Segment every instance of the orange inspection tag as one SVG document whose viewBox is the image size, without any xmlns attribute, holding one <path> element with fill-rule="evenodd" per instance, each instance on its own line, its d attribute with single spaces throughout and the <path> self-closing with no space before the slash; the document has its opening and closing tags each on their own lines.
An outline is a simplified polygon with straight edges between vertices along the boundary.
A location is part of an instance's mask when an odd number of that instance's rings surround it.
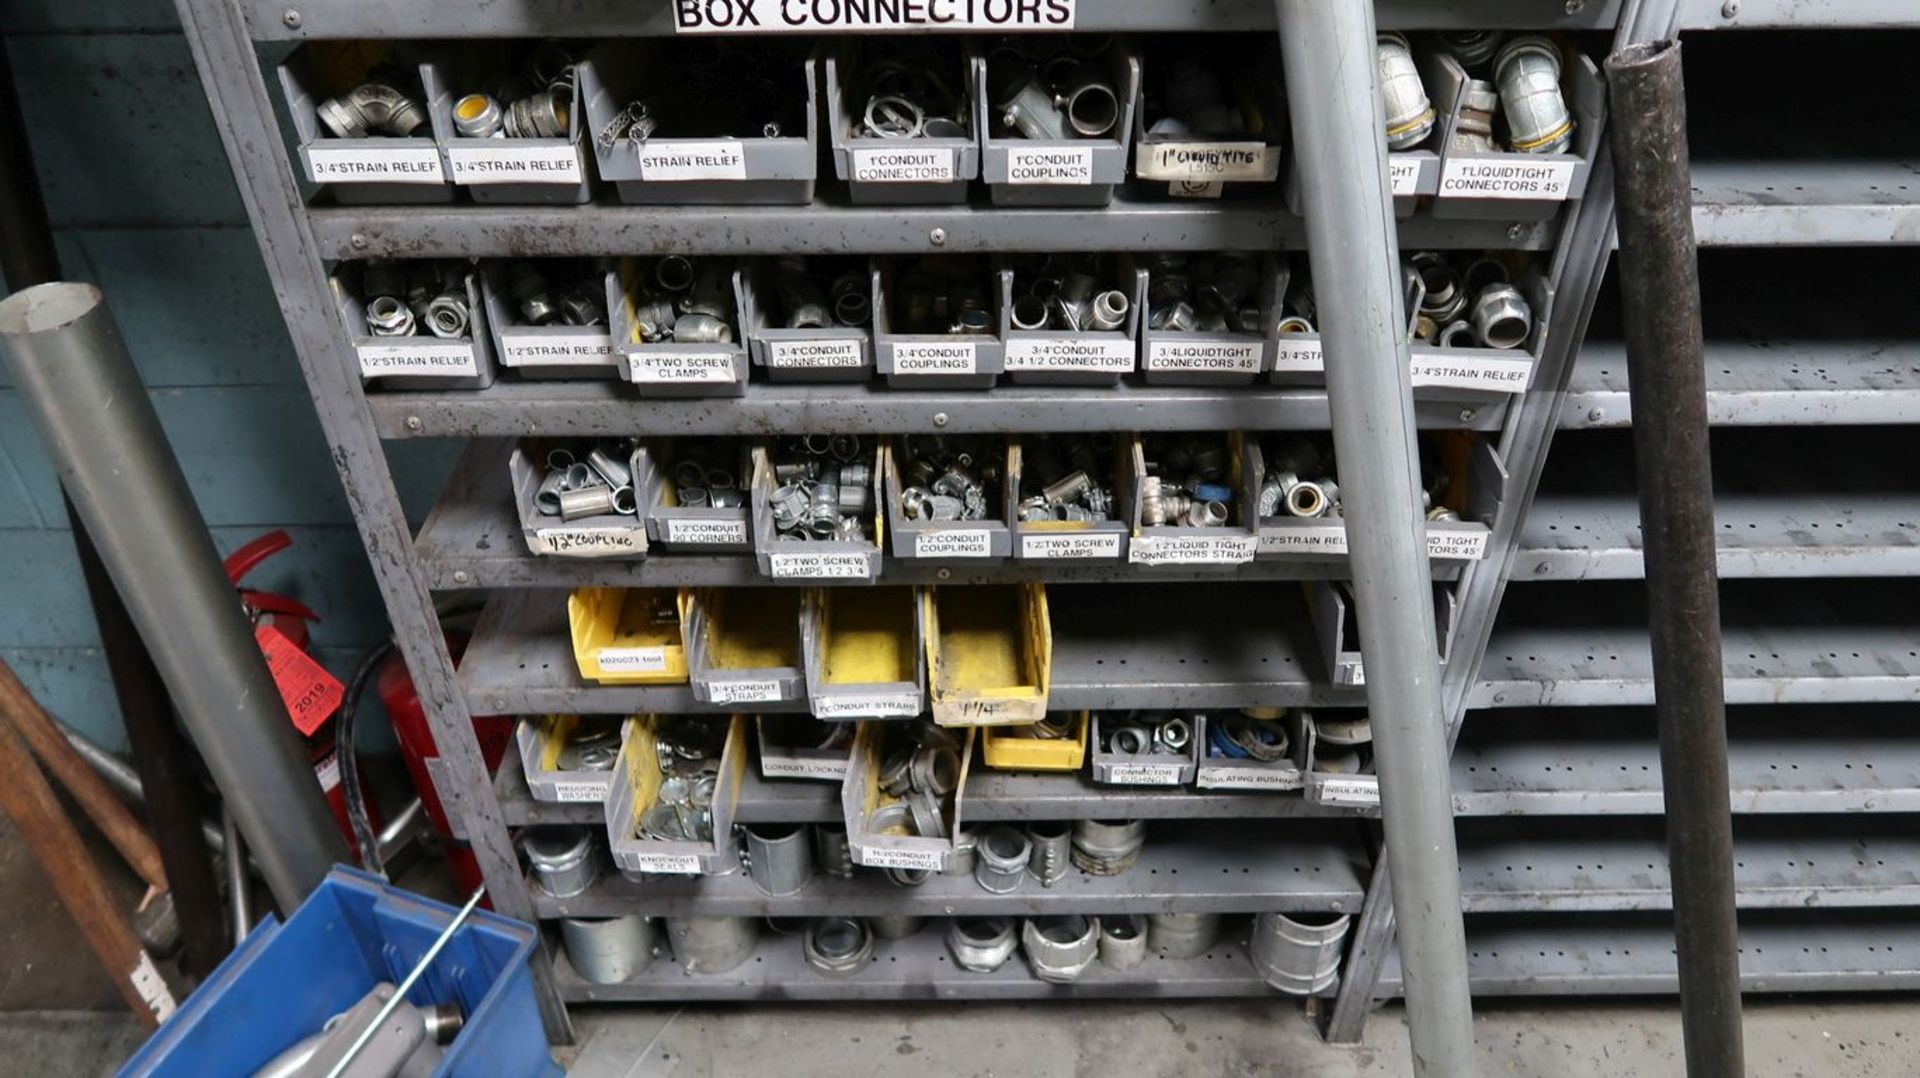
<svg viewBox="0 0 1920 1078">
<path fill-rule="evenodd" d="M 344 685 L 278 630 L 269 625 L 256 625 L 255 635 L 293 723 L 303 736 L 310 736 L 340 705 L 344 697 Z"/>
</svg>

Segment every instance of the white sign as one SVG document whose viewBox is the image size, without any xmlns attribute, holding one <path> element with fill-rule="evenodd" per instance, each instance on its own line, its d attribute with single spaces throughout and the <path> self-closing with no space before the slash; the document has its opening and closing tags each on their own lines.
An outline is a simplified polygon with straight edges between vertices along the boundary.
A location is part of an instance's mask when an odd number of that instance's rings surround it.
<svg viewBox="0 0 1920 1078">
<path fill-rule="evenodd" d="M 747 178 L 743 147 L 741 141 L 716 139 L 693 141 L 648 141 L 641 143 L 637 152 L 640 178 L 645 181 L 743 180 Z"/>
<path fill-rule="evenodd" d="M 913 544 L 913 556 L 917 558 L 983 558 L 992 556 L 991 532 L 980 528 L 950 528 L 915 533 Z"/>
<path fill-rule="evenodd" d="M 604 802 L 608 784 L 604 780 L 598 783 L 577 781 L 561 781 L 554 784 L 554 801 L 568 803 L 595 803 Z"/>
<path fill-rule="evenodd" d="M 794 340 L 765 341 L 766 365 L 781 368 L 857 368 L 865 363 L 865 342 L 858 339 L 802 339 Z"/>
<path fill-rule="evenodd" d="M 431 145 L 417 146 L 334 148 L 312 144 L 307 150 L 310 178 L 317 183 L 361 183 L 444 184 L 446 180 L 437 149 Z"/>
<path fill-rule="evenodd" d="M 1144 179 L 1178 181 L 1271 181 L 1278 177 L 1279 151 L 1260 142 L 1156 142 L 1136 143 L 1136 175 Z"/>
<path fill-rule="evenodd" d="M 971 374 L 977 371 L 977 352 L 975 343 L 971 341 L 939 342 L 903 342 L 893 344 L 893 369 L 895 373 L 934 374 Z"/>
<path fill-rule="evenodd" d="M 725 544 L 730 545 L 741 545 L 748 542 L 747 523 L 744 519 L 694 519 L 668 518 L 663 521 L 666 535 L 666 541 L 674 544 L 703 545 Z"/>
<path fill-rule="evenodd" d="M 992 725 L 1028 723 L 1038 720 L 1041 716 L 1034 712 L 1036 700 L 1031 697 L 1019 699 L 1003 697 L 975 697 L 942 701 L 939 712 L 948 713 L 943 717 L 937 713 L 936 721 L 944 725 Z"/>
<path fill-rule="evenodd" d="M 1124 338 L 1074 337 L 1055 337 L 1045 338 L 1014 335 L 1008 340 L 1005 350 L 1005 369 L 1009 371 L 1038 371 L 1124 373 L 1132 370 L 1135 364 L 1135 348 L 1133 342 Z"/>
<path fill-rule="evenodd" d="M 1339 521 L 1317 522 L 1263 525 L 1258 538 L 1258 551 L 1262 554 L 1344 555 L 1349 551 L 1344 523 Z"/>
<path fill-rule="evenodd" d="M 663 874 L 696 875 L 701 873 L 700 859 L 698 855 L 688 854 L 673 854 L 642 852 L 634 855 L 636 866 L 642 872 Z"/>
<path fill-rule="evenodd" d="M 779 579 L 792 578 L 863 579 L 871 575 L 871 560 L 867 554 L 853 552 L 835 553 L 772 552 L 768 554 L 770 576 Z"/>
<path fill-rule="evenodd" d="M 1389 154 L 1389 173 L 1391 193 L 1395 196 L 1410 196 L 1418 193 L 1418 182 L 1422 165 L 1422 158 L 1409 158 L 1394 154 Z"/>
<path fill-rule="evenodd" d="M 1319 373 L 1324 371 L 1324 355 L 1322 343 L 1318 338 L 1297 338 L 1282 336 L 1277 341 L 1275 362 L 1273 369 L 1277 372 L 1308 373 Z"/>
<path fill-rule="evenodd" d="M 645 554 L 646 548 L 644 529 L 636 526 L 616 527 L 542 527 L 535 531 L 534 553 L 566 557 L 589 557 Z"/>
<path fill-rule="evenodd" d="M 1076 0 L 672 0 L 676 33 L 697 34 L 835 33 L 918 31 L 990 31 L 995 32 L 1068 31 L 1074 29 Z"/>
<path fill-rule="evenodd" d="M 861 844 L 856 847 L 859 863 L 869 867 L 890 868 L 914 870 L 941 871 L 945 859 L 940 851 L 902 849 Z"/>
<path fill-rule="evenodd" d="M 1105 781 L 1114 784 L 1152 785 L 1180 785 L 1185 765 L 1174 763 L 1142 764 L 1138 763 L 1112 764 L 1107 767 Z"/>
<path fill-rule="evenodd" d="M 613 365 L 615 361 L 611 339 L 604 333 L 539 334 L 521 331 L 503 330 L 499 334 L 502 364 L 509 366 L 556 366 Z"/>
<path fill-rule="evenodd" d="M 1292 764 L 1283 762 L 1275 765 L 1262 765 L 1258 767 L 1230 767 L 1201 765 L 1196 774 L 1196 785 L 1207 788 L 1288 791 L 1299 789 L 1304 785 L 1302 775 Z"/>
<path fill-rule="evenodd" d="M 599 668 L 605 672 L 664 672 L 667 668 L 666 648 L 661 647 L 608 647 L 600 650 L 597 659 Z"/>
<path fill-rule="evenodd" d="M 1343 777 L 1322 776 L 1317 778 L 1319 798 L 1323 803 L 1359 806 L 1377 806 L 1380 802 L 1378 779 L 1372 776 L 1351 778 Z"/>
<path fill-rule="evenodd" d="M 769 755 L 767 748 L 763 743 L 761 757 L 761 773 L 764 778 L 800 778 L 839 781 L 845 778 L 849 764 L 845 757 L 827 759 L 778 756 Z"/>
<path fill-rule="evenodd" d="M 952 182 L 958 178 L 958 151 L 950 147 L 889 147 L 885 148 L 851 148 L 849 152 L 852 181 L 868 183 L 907 183 Z"/>
<path fill-rule="evenodd" d="M 1430 523 L 1427 528 L 1427 552 L 1430 558 L 1458 560 L 1481 560 L 1485 554 L 1490 529 L 1479 525 L 1446 525 Z"/>
<path fill-rule="evenodd" d="M 1242 564 L 1253 560 L 1256 548 L 1256 537 L 1252 535 L 1210 536 L 1168 536 L 1136 536 L 1129 545 L 1128 558 L 1129 563 L 1152 566 L 1171 565 L 1225 565 Z"/>
<path fill-rule="evenodd" d="M 1021 539 L 1020 554 L 1022 558 L 1069 560 L 1119 558 L 1122 552 L 1123 533 L 1116 531 L 1045 534 L 1022 534 Z"/>
<path fill-rule="evenodd" d="M 812 714 L 819 719 L 846 719 L 895 716 L 914 717 L 921 713 L 920 698 L 917 692 L 901 692 L 866 694 L 840 694 L 816 697 L 811 706 Z"/>
<path fill-rule="evenodd" d="M 486 144 L 453 143 L 448 146 L 448 158 L 454 183 L 465 185 L 524 183 L 578 184 L 583 180 L 579 149 L 572 144 L 544 145 L 518 140 L 483 140 Z"/>
<path fill-rule="evenodd" d="M 1238 373 L 1259 373 L 1264 342 L 1248 341 L 1181 340 L 1176 338 L 1156 337 L 1151 342 L 1145 359 L 1145 369 L 1168 371 L 1200 371 Z"/>
<path fill-rule="evenodd" d="M 709 682 L 708 693 L 711 703 L 721 705 L 744 703 L 778 702 L 782 699 L 780 683 L 775 679 L 759 680 L 717 681 Z"/>
<path fill-rule="evenodd" d="M 1565 200 L 1569 196 L 1574 175 L 1580 163 L 1576 160 L 1530 160 L 1522 154 L 1498 157 L 1448 157 L 1442 167 L 1439 195 L 1444 197 L 1500 200 L 1528 200 L 1551 201 Z"/>
<path fill-rule="evenodd" d="M 736 380 L 733 354 L 725 351 L 698 352 L 686 351 L 646 351 L 627 354 L 629 381 L 642 384 L 730 383 Z"/>
<path fill-rule="evenodd" d="M 1030 147 L 1014 146 L 1006 150 L 1007 182 L 1011 184 L 1060 185 L 1084 186 L 1093 184 L 1093 146 Z"/>
<path fill-rule="evenodd" d="M 1535 364 L 1531 356 L 1501 354 L 1479 355 L 1463 350 L 1455 352 L 1416 351 L 1411 360 L 1412 385 L 1456 388 L 1480 391 L 1512 393 L 1524 392 L 1529 385 Z"/>
<path fill-rule="evenodd" d="M 478 375 L 478 360 L 472 344 L 415 342 L 402 344 L 358 344 L 356 349 L 363 377 L 370 378 L 400 375 L 431 377 L 472 377 Z"/>
</svg>

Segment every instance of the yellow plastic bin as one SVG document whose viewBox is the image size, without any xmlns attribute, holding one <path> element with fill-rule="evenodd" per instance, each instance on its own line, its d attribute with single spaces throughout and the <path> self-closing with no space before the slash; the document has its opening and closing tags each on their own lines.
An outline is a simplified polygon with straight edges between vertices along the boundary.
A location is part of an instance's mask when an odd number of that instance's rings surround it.
<svg viewBox="0 0 1920 1078">
<path fill-rule="evenodd" d="M 1035 733 L 1040 724 L 1025 726 L 993 726 L 982 731 L 982 753 L 985 764 L 995 769 L 1025 771 L 1078 771 L 1085 762 L 1090 712 L 1054 712 L 1048 719 L 1063 721 L 1069 733 L 1063 737 L 1038 737 Z"/>
<path fill-rule="evenodd" d="M 568 599 L 569 626 L 576 660 L 583 678 L 609 684 L 672 684 L 687 681 L 688 669 L 681 629 L 684 598 L 672 589 L 581 588 L 574 591 Z"/>
<path fill-rule="evenodd" d="M 1049 692 L 1052 638 L 1045 594 L 1042 585 L 1032 583 L 1013 585 L 983 585 L 928 589 L 923 599 L 932 716 L 938 724 L 952 726 L 999 725 L 1037 722 L 1045 716 Z"/>
</svg>

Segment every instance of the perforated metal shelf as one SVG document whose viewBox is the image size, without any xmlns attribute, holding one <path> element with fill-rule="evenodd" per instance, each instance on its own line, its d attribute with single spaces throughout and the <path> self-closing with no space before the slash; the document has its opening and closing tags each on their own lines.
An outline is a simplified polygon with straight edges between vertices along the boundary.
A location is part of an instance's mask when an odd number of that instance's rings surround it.
<svg viewBox="0 0 1920 1078">
<path fill-rule="evenodd" d="M 1708 339 L 1706 358 L 1709 422 L 1717 426 L 1906 424 L 1920 414 L 1920 348 L 1911 340 L 1810 341 L 1787 338 L 1754 343 Z M 1629 426 L 1631 414 L 1624 346 L 1617 340 L 1588 340 L 1581 349 L 1558 421 L 1561 429 Z"/>
</svg>

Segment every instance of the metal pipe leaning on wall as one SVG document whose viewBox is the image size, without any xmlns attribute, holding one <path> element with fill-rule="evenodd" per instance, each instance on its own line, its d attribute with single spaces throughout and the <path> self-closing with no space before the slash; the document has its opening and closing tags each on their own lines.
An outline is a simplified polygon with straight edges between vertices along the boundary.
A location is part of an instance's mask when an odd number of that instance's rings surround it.
<svg viewBox="0 0 1920 1078">
<path fill-rule="evenodd" d="M 347 852 L 211 538 L 101 293 L 89 284 L 55 283 L 29 288 L 0 302 L 0 351 L 79 512 L 271 890 L 282 909 L 294 909 Z"/>
</svg>

